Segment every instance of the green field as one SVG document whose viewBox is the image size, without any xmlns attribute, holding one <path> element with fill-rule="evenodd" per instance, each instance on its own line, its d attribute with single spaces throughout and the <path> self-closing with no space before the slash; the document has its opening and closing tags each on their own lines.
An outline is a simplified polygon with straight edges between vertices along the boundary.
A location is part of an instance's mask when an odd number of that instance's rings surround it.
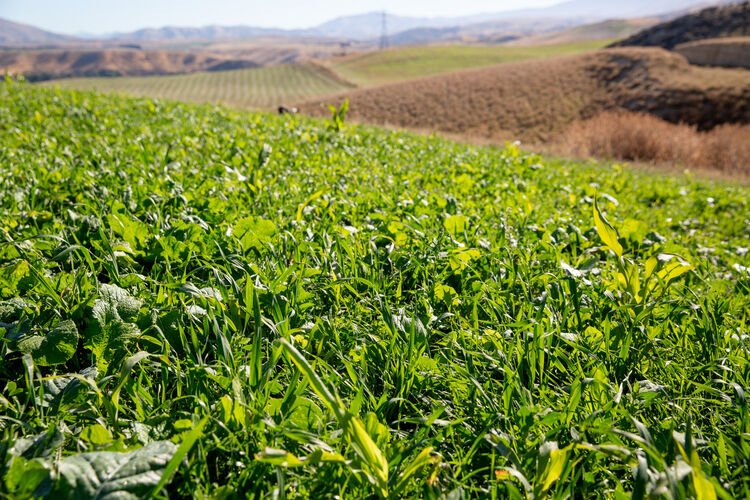
<svg viewBox="0 0 750 500">
<path fill-rule="evenodd" d="M 528 46 L 477 46 L 455 45 L 433 46 L 398 48 L 352 56 L 333 64 L 333 69 L 348 80 L 362 86 L 383 84 L 475 67 L 586 52 L 606 46 L 612 40 L 596 40 L 550 45 Z"/>
<path fill-rule="evenodd" d="M 310 64 L 293 64 L 250 69 L 217 72 L 197 73 L 185 75 L 163 76 L 103 78 L 78 78 L 48 82 L 43 85 L 70 89 L 93 90 L 156 98 L 162 98 L 199 103 L 218 103 L 241 108 L 270 108 L 283 104 L 298 102 L 307 98 L 316 97 L 345 90 L 351 87 L 324 68 Z"/>
<path fill-rule="evenodd" d="M 472 147 L 434 138 L 347 125 L 339 118 L 326 121 L 237 112 L 221 108 L 79 93 L 5 82 L 0 93 L 0 498 L 401 498 L 647 498 L 747 498 L 750 493 L 749 339 L 750 309 L 750 189 L 736 185 L 641 173 L 617 166 L 568 163 L 527 154 L 512 146 L 502 149 Z"/>
</svg>

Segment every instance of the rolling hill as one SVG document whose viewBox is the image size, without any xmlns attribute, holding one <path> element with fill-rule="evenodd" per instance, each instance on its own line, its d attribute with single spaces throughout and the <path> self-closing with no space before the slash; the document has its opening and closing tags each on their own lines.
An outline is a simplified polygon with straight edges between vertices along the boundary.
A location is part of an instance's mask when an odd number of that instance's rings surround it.
<svg viewBox="0 0 750 500">
<path fill-rule="evenodd" d="M 579 26 L 547 34 L 534 35 L 512 41 L 507 45 L 527 45 L 560 44 L 578 41 L 597 40 L 616 40 L 623 39 L 659 23 L 659 18 L 650 18 L 612 19 Z"/>
<path fill-rule="evenodd" d="M 330 61 L 331 67 L 345 78 L 361 86 L 368 86 L 406 80 L 469 68 L 584 52 L 596 49 L 605 45 L 607 41 L 569 43 L 554 45 L 513 47 L 501 46 L 484 46 L 442 45 L 422 47 L 393 48 L 389 50 L 356 54 Z"/>
<path fill-rule="evenodd" d="M 750 36 L 750 2 L 746 1 L 741 3 L 709 8 L 677 18 L 671 21 L 654 26 L 625 39 L 611 45 L 620 47 L 629 46 L 656 46 L 671 49 L 680 44 L 705 39 L 736 36 Z"/>
<path fill-rule="evenodd" d="M 572 123 L 607 110 L 620 109 L 651 114 L 674 123 L 688 123 L 706 130 L 725 122 L 748 123 L 750 119 L 750 72 L 742 70 L 702 68 L 689 65 L 683 57 L 660 49 L 606 49 L 605 50 L 586 54 L 504 64 L 485 68 L 468 70 L 376 87 L 347 91 L 333 101 L 339 105 L 345 98 L 350 100 L 350 114 L 357 121 L 375 124 L 441 132 L 458 136 L 499 140 L 522 138 L 527 141 L 538 142 L 550 140 Z M 317 116 L 326 115 L 329 99 L 304 103 L 301 107 L 304 112 Z"/>
</svg>

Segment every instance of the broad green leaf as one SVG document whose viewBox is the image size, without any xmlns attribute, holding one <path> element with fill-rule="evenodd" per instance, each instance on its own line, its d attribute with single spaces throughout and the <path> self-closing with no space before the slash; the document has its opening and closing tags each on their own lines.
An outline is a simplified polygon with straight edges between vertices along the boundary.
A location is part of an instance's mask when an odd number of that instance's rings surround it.
<svg viewBox="0 0 750 500">
<path fill-rule="evenodd" d="M 468 218 L 463 215 L 452 215 L 445 218 L 443 225 L 447 232 L 453 236 L 455 236 L 464 232 L 467 226 L 468 222 Z"/>
<path fill-rule="evenodd" d="M 18 351 L 31 355 L 37 365 L 44 366 L 50 366 L 65 363 L 75 355 L 77 349 L 79 336 L 77 328 L 74 321 L 66 320 L 59 323 L 54 327 L 45 335 L 28 335 L 23 337 L 17 341 L 16 347 Z"/>
<path fill-rule="evenodd" d="M 9 498 L 22 499 L 36 498 L 42 494 L 38 489 L 40 485 L 48 479 L 50 472 L 48 466 L 40 460 L 27 460 L 19 455 L 11 459 L 10 466 L 4 472 L 4 480 L 6 492 L 10 494 Z"/>
<path fill-rule="evenodd" d="M 91 452 L 66 457 L 57 464 L 58 475 L 50 479 L 52 486 L 50 498 L 63 499 L 79 499 L 86 498 L 104 500 L 134 500 L 144 498 L 159 484 L 168 463 L 175 453 L 176 446 L 168 441 L 151 442 L 142 448 L 128 452 Z"/>
<path fill-rule="evenodd" d="M 619 257 L 623 256 L 624 251 L 622 246 L 619 241 L 619 237 L 616 230 L 603 215 L 600 211 L 596 200 L 595 199 L 593 209 L 593 214 L 596 228 L 599 235 L 603 242 L 609 248 Z"/>
<path fill-rule="evenodd" d="M 115 285 L 103 284 L 100 290 L 100 296 L 95 302 L 92 313 L 95 320 L 85 334 L 86 340 L 84 345 L 92 351 L 96 359 L 97 368 L 104 372 L 119 351 L 140 334 L 138 326 L 131 321 L 136 319 L 141 305 L 140 301 L 134 298 L 125 290 L 120 288 Z"/>
<path fill-rule="evenodd" d="M 238 426 L 243 427 L 245 424 L 245 409 L 241 403 L 228 395 L 225 395 L 219 400 L 223 411 L 222 414 L 224 423 L 231 426 Z"/>
<path fill-rule="evenodd" d="M 119 213 L 115 211 L 107 215 L 107 222 L 114 233 L 119 236 L 136 251 L 144 247 L 150 236 L 149 226 L 130 216 L 125 213 Z M 125 209 L 124 205 L 116 208 Z"/>
<path fill-rule="evenodd" d="M 18 320 L 22 315 L 24 310 L 28 308 L 33 308 L 33 305 L 19 298 L 14 298 L 7 301 L 0 301 L 0 323 L 12 323 Z"/>
<path fill-rule="evenodd" d="M 668 263 L 662 270 L 657 273 L 658 277 L 667 284 L 673 280 L 686 273 L 692 270 L 694 268 L 689 264 L 684 262 L 677 260 L 679 261 L 673 261 Z"/>
<path fill-rule="evenodd" d="M 547 442 L 541 447 L 546 449 L 539 450 L 543 457 L 546 453 L 546 465 L 542 477 L 542 490 L 547 491 L 561 476 L 567 461 L 567 457 L 569 452 L 569 448 L 557 449 L 557 443 L 551 442 Z"/>
<path fill-rule="evenodd" d="M 235 222 L 233 229 L 233 233 L 240 241 L 245 250 L 252 248 L 260 249 L 264 243 L 271 241 L 277 230 L 275 224 L 271 221 L 255 217 L 246 217 Z"/>
<path fill-rule="evenodd" d="M 80 438 L 93 444 L 98 445 L 103 445 L 111 442 L 113 439 L 111 432 L 107 428 L 100 424 L 93 424 L 95 425 L 88 426 L 81 431 Z"/>
<path fill-rule="evenodd" d="M 631 219 L 626 219 L 621 223 L 620 236 L 625 239 L 638 243 L 642 242 L 649 230 L 649 225 L 642 221 Z"/>
<path fill-rule="evenodd" d="M 17 296 L 19 291 L 24 288 L 23 283 L 31 280 L 31 267 L 26 260 L 18 260 L 11 264 L 4 265 L 0 267 L 0 298 L 12 298 Z"/>
<path fill-rule="evenodd" d="M 480 251 L 474 248 L 470 248 L 468 249 L 462 249 L 451 253 L 449 261 L 450 266 L 453 271 L 460 272 L 467 268 L 471 263 L 473 261 L 481 257 Z"/>
</svg>

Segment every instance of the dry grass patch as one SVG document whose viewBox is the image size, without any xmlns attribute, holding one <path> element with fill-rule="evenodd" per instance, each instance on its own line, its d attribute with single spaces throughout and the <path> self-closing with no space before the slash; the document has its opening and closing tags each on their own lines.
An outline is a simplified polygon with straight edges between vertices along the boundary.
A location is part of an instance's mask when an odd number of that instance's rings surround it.
<svg viewBox="0 0 750 500">
<path fill-rule="evenodd" d="M 614 159 L 628 161 L 687 166 L 716 171 L 736 177 L 750 177 L 750 125 L 723 125 L 707 132 L 699 132 L 693 126 L 672 124 L 646 114 L 623 112 L 605 112 L 591 119 L 573 124 L 562 137 L 560 145 L 564 153 L 576 156 Z"/>
</svg>

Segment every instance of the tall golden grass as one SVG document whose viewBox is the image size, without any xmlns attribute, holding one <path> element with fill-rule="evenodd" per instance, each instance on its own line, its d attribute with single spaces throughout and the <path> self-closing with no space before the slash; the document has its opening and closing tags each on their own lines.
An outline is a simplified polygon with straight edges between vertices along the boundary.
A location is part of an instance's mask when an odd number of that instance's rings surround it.
<svg viewBox="0 0 750 500">
<path fill-rule="evenodd" d="M 750 177 L 750 125 L 723 125 L 706 132 L 699 132 L 692 126 L 672 124 L 650 115 L 616 111 L 602 113 L 591 119 L 574 123 L 562 136 L 560 143 L 564 153 L 582 157 L 591 157 L 690 167 L 715 171 L 734 177 Z"/>
</svg>

